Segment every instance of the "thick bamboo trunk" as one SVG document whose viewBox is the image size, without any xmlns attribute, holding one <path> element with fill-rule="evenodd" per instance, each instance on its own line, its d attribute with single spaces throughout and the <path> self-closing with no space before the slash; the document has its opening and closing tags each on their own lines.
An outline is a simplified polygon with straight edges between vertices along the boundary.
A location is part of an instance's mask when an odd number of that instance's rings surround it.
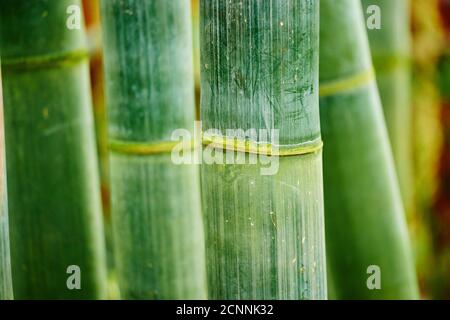
<svg viewBox="0 0 450 320">
<path fill-rule="evenodd" d="M 198 167 L 192 165 L 178 166 L 171 161 L 170 147 L 163 150 L 175 129 L 193 127 L 195 116 L 195 107 L 190 9 L 190 0 L 102 0 L 102 12 L 109 123 L 113 231 L 115 239 L 116 264 L 122 298 L 165 299 L 206 299 L 206 290 L 204 268 L 204 242 L 200 206 L 200 192 Z"/>
<path fill-rule="evenodd" d="M 437 69 L 439 73 L 440 91 L 441 99 L 440 118 L 443 131 L 443 147 L 440 155 L 439 172 L 439 183 L 436 197 L 434 201 L 431 223 L 433 234 L 433 252 L 431 253 L 436 259 L 436 264 L 432 274 L 432 287 L 430 291 L 432 299 L 450 299 L 450 197 L 450 103 L 450 2 L 445 0 L 439 0 L 439 8 L 444 28 L 445 36 L 445 47 L 437 65 Z"/>
<path fill-rule="evenodd" d="M 0 300 L 12 299 L 13 295 L 12 293 L 11 270 L 10 259 L 9 238 L 8 215 L 7 201 L 6 178 L 4 146 L 4 131 L 3 108 L 3 103 L 1 79 L 0 77 Z"/>
<path fill-rule="evenodd" d="M 320 113 L 324 143 L 324 171 L 327 253 L 330 276 L 336 294 L 335 298 L 358 299 L 409 299 L 418 297 L 416 278 L 401 199 L 379 97 L 373 71 L 360 0 L 321 0 L 321 67 L 320 71 L 321 99 Z M 377 290 L 375 278 L 369 279 L 378 266 L 381 273 L 381 288 Z"/>
<path fill-rule="evenodd" d="M 88 63 L 83 29 L 71 31 L 67 26 L 67 8 L 71 5 L 80 5 L 79 1 L 69 0 L 2 0 L 0 6 L 0 46 L 2 58 L 6 137 L 6 147 L 8 180 L 12 269 L 14 292 L 16 299 L 80 299 L 103 298 L 105 291 L 105 267 L 98 176 L 89 82 Z M 73 270 L 79 270 L 81 290 L 76 289 L 77 281 L 68 277 L 79 274 Z"/>
<path fill-rule="evenodd" d="M 370 6 L 375 5 L 381 9 L 381 29 L 369 29 L 368 33 L 381 99 L 397 172 L 405 210 L 409 217 L 414 211 L 414 199 L 412 139 L 412 102 L 410 97 L 411 77 L 411 54 L 410 13 L 409 0 L 363 0 L 363 8 L 366 12 Z"/>
<path fill-rule="evenodd" d="M 325 269 L 322 180 L 322 161 L 318 101 L 318 70 L 319 2 L 307 0 L 282 1 L 234 0 L 226 1 L 201 1 L 202 111 L 205 152 L 211 151 L 209 140 L 217 141 L 215 153 L 219 159 L 225 155 L 223 140 L 233 141 L 231 155 L 246 157 L 245 165 L 233 164 L 203 164 L 202 169 L 202 188 L 206 233 L 207 265 L 209 297 L 213 299 L 323 299 L 327 297 Z M 269 167 L 261 163 L 261 144 L 277 149 L 272 155 L 280 164 L 276 171 L 263 173 L 260 169 Z M 267 137 L 243 135 L 237 140 L 227 134 L 227 129 L 268 130 Z M 221 134 L 207 135 L 210 129 L 220 130 Z M 257 164 L 250 164 L 250 157 L 258 157 Z M 278 142 L 271 130 L 278 130 Z M 248 146 L 235 152 L 238 145 Z"/>
</svg>

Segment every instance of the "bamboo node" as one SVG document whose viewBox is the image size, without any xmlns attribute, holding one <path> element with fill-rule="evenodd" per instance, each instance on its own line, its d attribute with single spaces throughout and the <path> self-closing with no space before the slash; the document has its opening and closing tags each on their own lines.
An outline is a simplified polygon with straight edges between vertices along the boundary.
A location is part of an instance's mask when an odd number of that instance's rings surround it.
<svg viewBox="0 0 450 320">
<path fill-rule="evenodd" d="M 320 84 L 320 89 L 319 93 L 320 97 L 324 97 L 331 96 L 347 92 L 363 86 L 375 80 L 375 72 L 373 66 L 369 69 L 361 72 L 350 76 L 339 79 L 326 82 Z"/>
<path fill-rule="evenodd" d="M 173 141 L 151 142 L 129 142 L 114 140 L 110 140 L 109 145 L 110 151 L 121 154 L 140 155 L 153 155 L 171 153 L 175 147 L 180 146 L 180 141 Z M 194 149 L 195 145 L 194 141 L 193 141 L 183 143 L 182 148 L 184 150 L 190 150 Z"/>
<path fill-rule="evenodd" d="M 215 135 L 211 135 L 203 134 L 202 144 L 213 148 L 238 152 L 282 157 L 303 155 L 316 153 L 322 150 L 323 146 L 323 142 L 320 138 L 309 142 L 292 145 L 275 145 L 271 143 L 263 142 L 258 142 L 230 137 Z"/>
<path fill-rule="evenodd" d="M 212 148 L 245 153 L 273 156 L 278 156 L 282 157 L 289 156 L 295 156 L 316 153 L 322 150 L 323 146 L 323 142 L 320 138 L 315 140 L 304 143 L 292 145 L 275 145 L 271 143 L 250 141 L 241 139 L 215 135 L 210 135 L 202 134 L 202 139 L 201 143 L 196 143 L 195 139 L 187 142 L 173 141 L 166 141 L 149 143 L 147 142 L 131 142 L 112 140 L 109 143 L 109 148 L 111 152 L 122 154 L 137 155 L 154 155 L 171 153 L 176 148 L 181 147 L 182 151 L 195 150 L 201 145 Z"/>
<path fill-rule="evenodd" d="M 75 65 L 88 59 L 89 57 L 89 51 L 83 48 L 75 51 L 52 54 L 46 55 L 25 57 L 13 58 L 8 58 L 2 59 L 1 63 L 3 69 L 10 71 L 27 71 L 35 69 L 55 68 L 59 68 L 68 66 Z"/>
</svg>

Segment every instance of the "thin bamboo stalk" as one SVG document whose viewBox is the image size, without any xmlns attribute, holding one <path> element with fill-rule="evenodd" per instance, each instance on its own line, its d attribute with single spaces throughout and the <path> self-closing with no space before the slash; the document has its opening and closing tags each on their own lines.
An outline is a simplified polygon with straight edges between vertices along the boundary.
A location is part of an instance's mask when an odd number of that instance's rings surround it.
<svg viewBox="0 0 450 320">
<path fill-rule="evenodd" d="M 433 231 L 433 251 L 429 254 L 435 257 L 436 262 L 433 271 L 430 275 L 429 284 L 432 285 L 429 291 L 431 299 L 450 299 L 450 197 L 450 124 L 450 2 L 445 0 L 439 0 L 439 6 L 440 16 L 441 16 L 445 34 L 445 47 L 443 52 L 436 67 L 439 73 L 439 83 L 441 99 L 440 118 L 443 131 L 443 145 L 440 157 L 439 170 L 439 183 L 436 197 L 433 204 L 433 210 L 430 223 Z"/>
<path fill-rule="evenodd" d="M 206 299 L 204 260 L 204 240 L 200 206 L 200 186 L 198 167 L 193 165 L 177 166 L 172 162 L 170 152 L 156 152 L 151 146 L 160 146 L 170 141 L 173 130 L 192 127 L 195 119 L 195 106 L 190 5 L 190 0 L 108 0 L 101 3 L 103 27 L 109 125 L 113 234 L 115 239 L 116 265 L 122 298 L 161 299 Z"/>
<path fill-rule="evenodd" d="M 2 84 L 1 83 L 1 71 L 0 74 L 0 300 L 8 300 L 13 298 L 11 276 L 10 254 L 9 243 L 9 236 L 8 213 L 7 203 L 6 180 L 4 144 L 4 132 L 3 109 Z"/>
<path fill-rule="evenodd" d="M 84 30 L 71 30 L 66 27 L 67 8 L 72 5 L 80 5 L 79 1 L 69 0 L 3 0 L 0 4 L 0 44 L 2 59 L 5 117 L 7 168 L 8 178 L 12 270 L 14 293 L 16 299 L 80 299 L 103 298 L 105 293 L 105 270 L 100 198 L 92 116 L 87 55 L 85 45 Z M 76 290 L 77 281 L 68 277 L 78 274 L 69 266 L 79 266 L 81 290 Z"/>
<path fill-rule="evenodd" d="M 91 83 L 93 102 L 93 111 L 95 123 L 98 160 L 99 164 L 101 191 L 103 210 L 103 216 L 106 245 L 106 249 L 108 273 L 108 299 L 116 300 L 119 296 L 115 271 L 115 263 L 113 243 L 110 203 L 110 181 L 108 135 L 108 124 L 106 111 L 104 70 L 100 16 L 100 0 L 83 0 L 83 5 L 85 16 L 90 55 L 90 67 Z"/>
<path fill-rule="evenodd" d="M 202 124 L 205 132 L 215 128 L 223 133 L 217 138 L 254 145 L 269 143 L 274 147 L 281 145 L 284 151 L 294 155 L 278 157 L 280 169 L 273 175 L 261 175 L 262 164 L 250 164 L 250 154 L 245 153 L 246 165 L 230 164 L 203 164 L 202 169 L 202 188 L 206 233 L 207 265 L 209 297 L 213 299 L 326 299 L 326 282 L 323 215 L 322 164 L 318 101 L 318 70 L 319 2 L 314 0 L 272 1 L 245 0 L 201 1 L 201 38 Z M 227 129 L 258 130 L 279 130 L 279 141 L 274 140 L 274 135 L 253 137 L 241 136 L 244 141 L 234 140 L 225 133 Z M 226 153 L 220 143 L 214 153 L 220 158 Z M 315 150 L 303 155 L 293 150 L 305 150 L 309 147 Z M 231 151 L 237 157 L 243 153 Z"/>
<path fill-rule="evenodd" d="M 104 94 L 104 77 L 101 33 L 100 22 L 100 0 L 84 0 L 83 3 L 86 15 L 86 22 L 89 46 L 90 50 L 91 84 L 93 96 L 93 105 L 96 133 L 100 174 L 103 205 L 106 225 L 110 219 L 110 212 L 109 207 L 110 203 L 109 194 L 109 156 L 107 138 L 107 119 Z"/>
<path fill-rule="evenodd" d="M 330 276 L 336 294 L 335 298 L 356 299 L 409 299 L 418 297 L 417 284 L 402 204 L 376 83 L 373 74 L 368 42 L 360 0 L 321 0 L 321 63 L 320 76 L 321 96 L 320 107 L 322 130 L 325 145 L 324 154 L 324 171 L 327 253 Z M 381 289 L 370 287 L 377 282 L 370 282 L 370 266 L 378 266 L 381 272 Z"/>
<path fill-rule="evenodd" d="M 410 12 L 409 0 L 363 0 L 364 10 L 373 4 L 381 8 L 381 29 L 369 29 L 368 33 L 371 50 L 377 77 L 377 82 L 380 92 L 381 99 L 397 172 L 405 210 L 409 217 L 414 212 L 414 200 L 412 137 L 412 105 L 410 88 L 411 84 L 411 55 Z"/>
</svg>

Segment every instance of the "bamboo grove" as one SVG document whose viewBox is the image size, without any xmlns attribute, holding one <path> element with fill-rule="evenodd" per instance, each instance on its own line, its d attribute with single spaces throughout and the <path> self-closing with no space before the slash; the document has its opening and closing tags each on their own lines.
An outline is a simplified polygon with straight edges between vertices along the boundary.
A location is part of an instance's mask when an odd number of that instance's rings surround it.
<svg viewBox="0 0 450 320">
<path fill-rule="evenodd" d="M 437 108 L 426 108 L 437 101 L 440 90 L 448 100 L 448 50 L 431 44 L 445 42 L 438 32 L 425 31 L 439 14 L 438 0 L 333 0 L 0 0 L 0 299 L 251 300 L 408 299 L 443 297 L 450 283 L 432 287 L 433 281 L 445 281 L 449 226 L 440 214 L 447 202 L 446 175 L 438 182 L 437 168 L 446 172 L 445 136 L 441 156 L 437 147 L 426 153 L 424 142 L 445 130 L 437 125 Z M 436 64 L 441 59 L 440 88 L 434 82 L 437 76 Z M 416 17 L 421 9 L 432 7 L 433 17 L 424 9 L 425 18 Z M 438 265 L 441 269 L 434 273 L 432 267 Z"/>
</svg>

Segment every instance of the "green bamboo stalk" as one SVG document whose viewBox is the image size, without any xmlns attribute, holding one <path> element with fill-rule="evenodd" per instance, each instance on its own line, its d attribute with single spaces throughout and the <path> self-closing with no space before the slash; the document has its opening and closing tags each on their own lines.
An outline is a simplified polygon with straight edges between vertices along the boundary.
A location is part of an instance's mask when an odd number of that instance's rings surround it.
<svg viewBox="0 0 450 320">
<path fill-rule="evenodd" d="M 1 178 L 2 182 L 1 192 L 2 196 L 1 198 L 0 221 L 0 300 L 9 300 L 13 298 L 11 276 L 10 254 L 9 245 L 8 218 L 7 211 L 6 188 L 6 183 L 4 174 Z"/>
<path fill-rule="evenodd" d="M 249 144 L 270 143 L 293 155 L 279 157 L 279 171 L 274 175 L 262 175 L 261 168 L 266 166 L 261 163 L 250 165 L 250 155 L 245 153 L 246 165 L 230 164 L 202 165 L 202 193 L 206 232 L 207 266 L 209 297 L 213 299 L 326 299 L 326 286 L 323 214 L 322 163 L 318 100 L 319 2 L 314 0 L 272 1 L 247 0 L 201 1 L 201 39 L 202 123 L 205 133 L 213 129 L 222 131 L 219 139 L 231 139 L 225 130 L 232 129 L 252 130 L 279 129 L 279 142 L 273 140 L 274 136 L 241 136 Z M 317 150 L 303 155 L 295 154 L 295 149 L 305 151 L 309 147 Z M 222 158 L 225 153 L 219 144 L 214 153 Z M 206 151 L 212 146 L 204 146 Z"/>
<path fill-rule="evenodd" d="M 105 293 L 105 271 L 101 209 L 90 92 L 88 63 L 83 29 L 72 30 L 67 27 L 67 8 L 72 5 L 81 6 L 78 0 L 3 0 L 0 4 L 0 44 L 3 74 L 7 165 L 11 247 L 12 271 L 15 299 L 86 299 L 103 298 Z M 76 274 L 70 266 L 79 266 L 81 290 L 70 290 L 71 285 L 77 285 L 76 279 L 68 277 Z"/>
<path fill-rule="evenodd" d="M 194 53 L 194 77 L 195 81 L 196 103 L 196 119 L 200 119 L 200 85 L 201 87 L 200 78 L 200 13 L 199 6 L 200 0 L 191 0 L 192 12 L 193 43 Z"/>
<path fill-rule="evenodd" d="M 198 167 L 193 165 L 177 166 L 172 162 L 170 152 L 156 152 L 169 141 L 175 129 L 193 127 L 195 116 L 195 106 L 190 5 L 190 0 L 107 0 L 101 2 L 109 121 L 112 211 L 113 232 L 115 240 L 116 264 L 122 298 L 159 299 L 206 299 L 206 288 L 204 264 L 204 240 L 200 206 L 200 184 Z"/>
<path fill-rule="evenodd" d="M 8 300 L 13 298 L 11 276 L 10 254 L 9 243 L 9 235 L 8 214 L 7 203 L 6 180 L 4 144 L 4 132 L 3 109 L 2 84 L 1 83 L 1 71 L 0 74 L 0 300 Z"/>
<path fill-rule="evenodd" d="M 409 299 L 418 297 L 417 284 L 400 193 L 396 176 L 381 105 L 373 72 L 361 3 L 359 0 L 321 0 L 321 67 L 320 71 L 321 101 L 321 116 L 322 132 L 325 145 L 324 154 L 324 171 L 327 253 L 330 277 L 337 298 L 354 299 Z M 369 277 L 378 274 L 369 266 L 378 266 L 381 272 L 381 290 L 370 286 L 378 284 Z"/>
<path fill-rule="evenodd" d="M 412 139 L 412 105 L 410 88 L 411 84 L 411 56 L 410 11 L 409 0 L 363 0 L 364 10 L 373 4 L 381 8 L 381 29 L 369 29 L 368 33 L 374 65 L 377 76 L 377 82 L 379 89 L 388 131 L 393 153 L 405 210 L 409 217 L 414 211 L 414 198 Z"/>
<path fill-rule="evenodd" d="M 118 287 L 115 272 L 115 264 L 110 206 L 109 152 L 108 137 L 108 121 L 106 112 L 103 56 L 101 27 L 100 18 L 100 0 L 82 0 L 83 5 L 87 32 L 87 38 L 90 54 L 90 67 L 91 83 L 93 103 L 93 111 L 96 133 L 97 152 L 99 163 L 99 167 L 101 191 L 103 210 L 103 217 L 106 248 L 108 275 L 108 299 L 114 300 L 119 298 Z"/>
</svg>

